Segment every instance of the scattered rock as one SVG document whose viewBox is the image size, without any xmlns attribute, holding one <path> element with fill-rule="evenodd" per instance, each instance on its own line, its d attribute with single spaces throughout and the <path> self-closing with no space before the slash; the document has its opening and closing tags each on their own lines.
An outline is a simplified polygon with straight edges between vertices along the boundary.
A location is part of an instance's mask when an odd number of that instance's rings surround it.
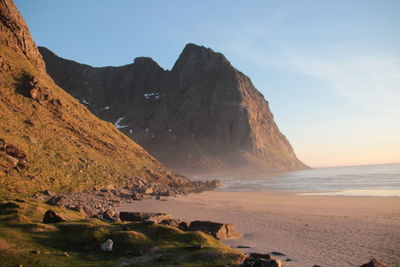
<svg viewBox="0 0 400 267">
<path fill-rule="evenodd" d="M 268 254 L 254 253 L 250 253 L 250 254 L 241 265 L 241 266 L 264 267 L 284 267 L 284 265 L 280 260 L 273 257 Z"/>
<path fill-rule="evenodd" d="M 113 222 L 117 220 L 118 219 L 118 215 L 117 214 L 114 210 L 109 209 L 102 214 L 102 219 L 107 222 Z"/>
<path fill-rule="evenodd" d="M 101 246 L 101 249 L 105 252 L 111 252 L 113 249 L 113 241 L 111 239 L 107 239 Z"/>
<path fill-rule="evenodd" d="M 54 197 L 57 195 L 55 193 L 49 190 L 45 190 L 44 189 L 43 194 L 50 197 Z"/>
<path fill-rule="evenodd" d="M 250 246 L 246 246 L 240 245 L 235 248 L 243 248 L 241 249 L 246 248 L 252 248 Z"/>
<path fill-rule="evenodd" d="M 208 221 L 194 221 L 190 223 L 188 230 L 191 231 L 201 231 L 205 233 L 209 234 L 220 240 L 232 238 L 237 238 L 242 236 L 242 234 L 237 232 L 236 233 L 236 229 L 235 225 L 231 224 L 225 224 Z"/>
<path fill-rule="evenodd" d="M 40 254 L 40 251 L 38 250 L 31 250 L 30 253 L 35 254 Z"/>
<path fill-rule="evenodd" d="M 44 215 L 43 219 L 43 223 L 57 223 L 66 221 L 66 219 L 62 216 L 56 213 L 55 211 L 51 210 L 47 210 L 45 214 Z"/>
<path fill-rule="evenodd" d="M 119 216 L 122 221 L 141 221 L 150 220 L 159 223 L 164 220 L 172 219 L 172 215 L 164 213 L 154 213 L 134 212 L 120 212 Z"/>
<path fill-rule="evenodd" d="M 387 267 L 389 266 L 380 262 L 374 258 L 372 258 L 371 261 L 360 266 L 361 267 Z"/>
<path fill-rule="evenodd" d="M 61 255 L 66 257 L 70 257 L 69 253 L 65 252 L 64 251 Z"/>
</svg>

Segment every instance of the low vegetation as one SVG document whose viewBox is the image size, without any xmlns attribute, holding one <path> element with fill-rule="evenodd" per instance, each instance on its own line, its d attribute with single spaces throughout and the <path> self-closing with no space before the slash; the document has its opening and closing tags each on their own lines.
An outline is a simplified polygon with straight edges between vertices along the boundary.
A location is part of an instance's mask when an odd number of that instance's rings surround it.
<svg viewBox="0 0 400 267">
<path fill-rule="evenodd" d="M 95 219 L 86 219 L 81 213 L 59 207 L 51 206 L 35 201 L 24 200 L 24 202 L 14 201 L 0 203 L 0 257 L 2 261 L 2 266 L 15 266 L 19 264 L 26 266 L 169 266 L 173 265 L 184 266 L 223 266 L 229 264 L 236 264 L 245 258 L 243 254 L 226 246 L 214 238 L 201 232 L 185 232 L 172 227 L 156 224 L 149 225 L 140 222 L 136 223 L 108 223 Z M 55 224 L 42 224 L 43 213 L 50 208 L 64 216 L 69 221 Z M 103 252 L 100 245 L 108 239 L 114 240 L 113 252 Z"/>
</svg>

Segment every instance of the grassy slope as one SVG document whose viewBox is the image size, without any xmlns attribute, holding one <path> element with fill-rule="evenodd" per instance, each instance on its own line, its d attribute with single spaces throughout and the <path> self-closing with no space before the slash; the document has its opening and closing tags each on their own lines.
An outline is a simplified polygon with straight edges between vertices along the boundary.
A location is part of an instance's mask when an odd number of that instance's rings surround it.
<svg viewBox="0 0 400 267">
<path fill-rule="evenodd" d="M 71 96 L 55 85 L 48 75 L 39 71 L 20 53 L 0 44 L 0 55 L 2 62 L 11 67 L 6 73 L 2 73 L 0 83 L 0 137 L 26 152 L 28 157 L 28 168 L 20 172 L 14 171 L 7 174 L 0 172 L 1 193 L 11 192 L 26 193 L 31 193 L 38 190 L 51 189 L 56 191 L 71 190 L 78 190 L 97 185 L 124 184 L 132 175 L 168 183 L 171 174 L 142 148 L 124 135 L 111 124 L 97 118 Z M 58 99 L 63 103 L 61 107 L 48 104 L 41 104 L 28 96 L 29 92 L 24 91 L 21 78 L 25 74 L 35 76 L 39 82 L 39 86 L 49 88 L 54 99 Z M 32 143 L 29 137 L 36 139 L 37 143 Z M 27 123 L 29 119 L 34 125 Z"/>
<path fill-rule="evenodd" d="M 118 266 L 123 263 L 127 266 L 165 266 L 176 265 L 177 260 L 180 266 L 221 266 L 238 263 L 243 258 L 243 254 L 228 247 L 212 237 L 200 232 L 185 232 L 168 226 L 158 225 L 145 225 L 141 223 L 132 223 L 126 224 L 120 223 L 110 224 L 94 219 L 84 219 L 80 213 L 58 207 L 51 207 L 39 202 L 28 201 L 24 203 L 15 202 L 20 208 L 1 209 L 0 216 L 0 256 L 2 266 L 13 266 L 17 264 L 23 264 L 23 266 Z M 69 221 L 57 224 L 41 224 L 42 216 L 49 207 L 65 216 Z M 109 238 L 114 241 L 114 251 L 110 253 L 101 252 L 100 244 Z M 135 251 L 140 250 L 144 253 L 142 257 L 126 256 L 122 254 L 128 250 Z M 203 249 L 190 249 L 194 244 L 203 245 Z M 130 231 L 122 231 L 122 225 L 129 225 Z M 38 250 L 41 254 L 33 254 L 31 250 Z M 70 256 L 62 256 L 65 251 Z M 162 255 L 163 261 L 158 260 Z"/>
</svg>

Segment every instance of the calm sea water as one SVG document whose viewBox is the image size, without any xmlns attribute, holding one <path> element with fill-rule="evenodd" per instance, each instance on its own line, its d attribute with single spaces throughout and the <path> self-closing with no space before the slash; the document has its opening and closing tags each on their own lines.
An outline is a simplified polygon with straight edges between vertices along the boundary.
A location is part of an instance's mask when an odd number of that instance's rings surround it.
<svg viewBox="0 0 400 267">
<path fill-rule="evenodd" d="M 221 178 L 223 186 L 220 190 L 229 191 L 298 191 L 302 194 L 310 194 L 339 195 L 396 196 L 400 197 L 400 164 L 388 164 L 386 165 L 376 165 L 356 166 L 325 168 L 321 168 L 309 170 L 284 173 L 278 176 L 262 178 Z"/>
</svg>

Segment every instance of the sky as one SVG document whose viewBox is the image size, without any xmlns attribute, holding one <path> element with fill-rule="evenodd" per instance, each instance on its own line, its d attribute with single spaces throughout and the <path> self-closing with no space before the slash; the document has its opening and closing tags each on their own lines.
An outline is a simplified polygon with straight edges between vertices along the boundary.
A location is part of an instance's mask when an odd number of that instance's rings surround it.
<svg viewBox="0 0 400 267">
<path fill-rule="evenodd" d="M 136 56 L 150 56 L 164 68 L 170 70 L 187 42 L 202 45 L 224 54 L 235 67 L 250 77 L 254 85 L 268 100 L 276 122 L 291 143 L 298 157 L 307 164 L 314 167 L 390 163 L 400 162 L 400 0 L 346 0 L 324 1 L 301 0 L 291 1 L 265 0 L 206 0 L 198 1 L 176 0 L 120 0 L 116 1 L 96 0 L 73 0 L 65 1 L 43 0 L 14 0 L 26 21 L 37 44 L 48 48 L 60 56 L 94 66 L 117 66 L 131 63 Z"/>
</svg>

